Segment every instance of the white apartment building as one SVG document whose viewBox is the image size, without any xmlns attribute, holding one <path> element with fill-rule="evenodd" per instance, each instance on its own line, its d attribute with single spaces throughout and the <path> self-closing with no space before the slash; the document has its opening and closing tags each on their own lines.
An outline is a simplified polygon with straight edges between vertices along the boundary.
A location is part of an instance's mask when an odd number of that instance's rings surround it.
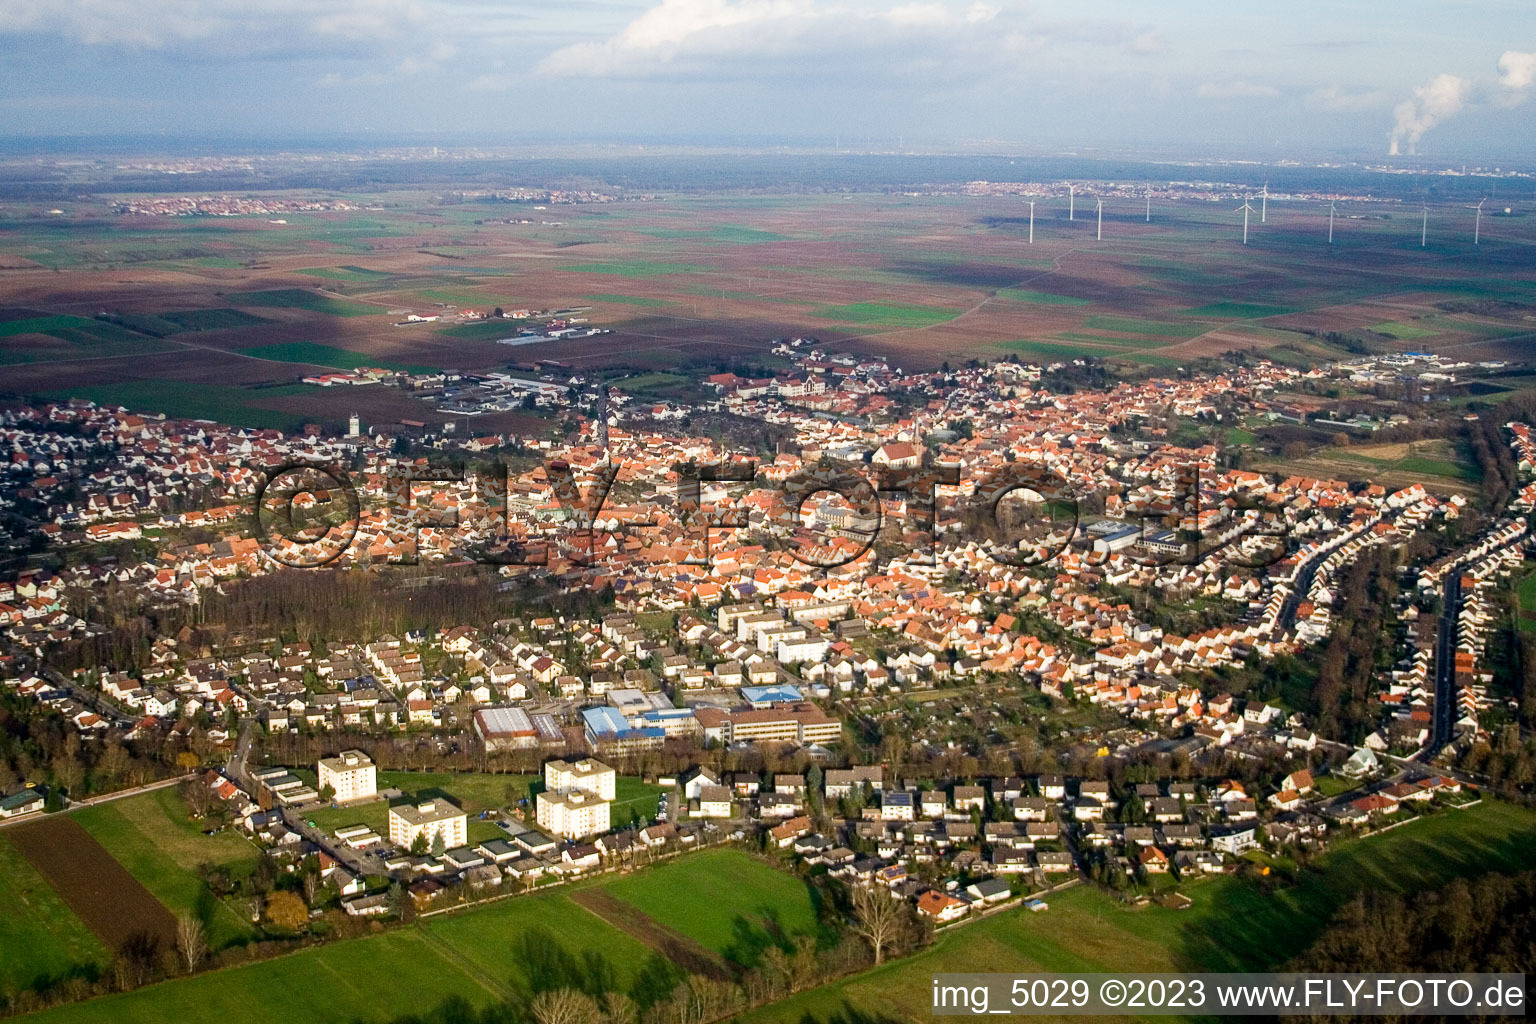
<svg viewBox="0 0 1536 1024">
<path fill-rule="evenodd" d="M 544 767 L 545 787 L 546 793 L 565 794 L 575 791 L 585 792 L 604 800 L 615 800 L 616 773 L 613 768 L 599 761 L 588 759 L 571 762 L 557 759 L 546 763 Z"/>
<path fill-rule="evenodd" d="M 355 749 L 343 751 L 334 757 L 320 759 L 318 763 L 318 787 L 321 791 L 328 785 L 334 790 L 336 802 L 347 802 L 375 798 L 377 794 L 376 766 L 364 752 Z"/>
<path fill-rule="evenodd" d="M 565 794 L 542 792 L 537 796 L 537 821 L 541 827 L 552 834 L 565 838 L 584 838 L 608 832 L 611 827 L 611 802 L 584 790 L 573 790 Z"/>
<path fill-rule="evenodd" d="M 440 834 L 446 849 L 467 845 L 467 815 L 457 806 L 441 797 L 419 803 L 391 807 L 388 816 L 391 842 L 408 850 L 419 835 L 424 835 L 430 847 Z"/>
</svg>

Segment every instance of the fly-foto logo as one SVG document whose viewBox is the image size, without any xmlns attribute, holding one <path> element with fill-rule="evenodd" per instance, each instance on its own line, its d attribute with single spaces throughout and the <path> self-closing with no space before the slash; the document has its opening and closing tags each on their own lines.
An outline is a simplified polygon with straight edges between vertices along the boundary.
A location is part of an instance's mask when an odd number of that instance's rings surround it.
<svg viewBox="0 0 1536 1024">
<path fill-rule="evenodd" d="M 548 565 L 552 551 L 574 565 L 592 565 L 602 557 L 598 536 L 653 527 L 675 522 L 686 541 L 682 564 L 711 566 L 713 549 L 727 536 L 750 530 L 751 542 L 785 552 L 803 565 L 829 571 L 873 557 L 872 568 L 891 556 L 935 558 L 941 541 L 950 546 L 972 545 L 993 562 L 1023 568 L 1050 565 L 1077 543 L 1086 568 L 1102 567 L 1119 557 L 1146 568 L 1198 564 L 1215 553 L 1231 567 L 1260 570 L 1285 557 L 1291 522 L 1282 512 L 1243 493 L 1217 493 L 1209 471 L 1189 466 L 1161 492 L 1128 515 L 1082 529 L 1083 508 L 1104 508 L 1102 496 L 1042 462 L 1009 462 L 964 482 L 957 467 L 868 467 L 825 461 L 766 476 L 754 459 L 674 466 L 677 499 L 651 514 L 610 502 L 620 469 L 611 463 L 597 467 L 584 486 L 570 463 L 555 459 L 543 467 L 559 514 L 515 518 L 510 475 L 446 468 L 392 473 L 367 514 L 377 533 L 389 536 L 398 561 L 412 561 L 425 529 L 450 539 L 459 556 L 492 565 Z M 272 470 L 255 493 L 254 533 L 273 562 L 289 567 L 318 569 L 353 554 L 363 530 L 365 506 L 351 475 L 341 468 L 297 461 Z M 457 501 L 440 504 L 433 498 L 452 488 L 476 495 L 467 519 Z"/>
</svg>

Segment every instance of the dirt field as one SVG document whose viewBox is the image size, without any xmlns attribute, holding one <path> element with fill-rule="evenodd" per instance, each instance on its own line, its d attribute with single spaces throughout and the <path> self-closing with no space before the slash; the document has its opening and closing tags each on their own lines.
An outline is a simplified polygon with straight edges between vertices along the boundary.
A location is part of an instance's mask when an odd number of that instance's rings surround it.
<svg viewBox="0 0 1536 1024">
<path fill-rule="evenodd" d="M 68 816 L 55 815 L 8 830 L 8 839 L 25 856 L 109 951 L 118 949 L 127 938 L 136 933 L 148 933 L 165 951 L 174 947 L 176 923 L 172 915 L 85 830 Z"/>
<path fill-rule="evenodd" d="M 719 979 L 730 978 L 730 969 L 724 960 L 692 939 L 664 926 L 637 909 L 617 899 L 601 888 L 587 888 L 572 893 L 571 900 L 599 918 L 659 952 L 689 972 Z"/>
</svg>

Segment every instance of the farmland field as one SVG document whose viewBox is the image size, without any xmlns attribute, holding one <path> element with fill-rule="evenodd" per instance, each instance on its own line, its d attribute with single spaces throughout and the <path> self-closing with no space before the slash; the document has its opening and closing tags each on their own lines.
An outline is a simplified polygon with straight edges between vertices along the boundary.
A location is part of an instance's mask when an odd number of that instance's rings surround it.
<svg viewBox="0 0 1536 1024">
<path fill-rule="evenodd" d="M 206 922 L 210 947 L 216 949 L 252 934 L 249 924 L 231 908 L 215 900 L 195 870 L 203 863 L 226 867 L 236 876 L 248 873 L 256 858 L 256 847 L 236 833 L 227 830 L 211 837 L 203 835 L 197 823 L 188 819 L 175 788 L 164 789 L 75 811 L 71 816 L 173 914 L 193 914 Z"/>
<path fill-rule="evenodd" d="M 173 980 L 132 992 L 56 1008 L 32 1018 L 47 1024 L 158 1024 L 170 1020 L 223 1020 L 268 1024 L 330 1024 L 337 1021 L 385 1022 L 408 1013 L 425 1013 L 452 999 L 477 1008 L 506 1000 L 526 1001 L 528 993 L 601 971 L 615 990 L 627 992 L 668 991 L 677 972 L 669 965 L 659 962 L 645 947 L 571 903 L 565 893 L 551 892 L 512 898 L 461 913 L 441 916 L 376 936 L 311 947 L 284 957 Z"/>
<path fill-rule="evenodd" d="M 0 959 L 0 1001 L 7 993 L 35 986 L 40 980 L 67 975 L 74 969 L 101 966 L 109 959 L 108 952 L 29 862 L 0 831 L 0 909 L 0 948 L 6 952 Z"/>
<path fill-rule="evenodd" d="M 669 194 L 665 201 L 561 206 L 558 223 L 498 223 L 480 205 L 432 202 L 385 189 L 373 211 L 297 213 L 281 226 L 259 218 L 118 220 L 108 218 L 18 219 L 0 224 L 0 253 L 15 264 L 0 273 L 0 357 L 11 393 L 116 400 L 137 411 L 229 419 L 236 424 L 284 428 L 345 418 L 332 393 L 273 394 L 241 385 L 292 385 L 309 365 L 430 367 L 475 373 L 552 358 L 580 371 L 651 370 L 696 378 L 738 362 L 767 366 L 772 339 L 808 335 L 833 350 L 882 355 L 908 369 L 1011 355 L 1047 360 L 1102 355 L 1120 373 L 1148 375 L 1243 348 L 1299 367 L 1339 358 L 1343 350 L 1318 340 L 1329 333 L 1370 332 L 1373 345 L 1449 352 L 1470 361 L 1516 358 L 1529 351 L 1530 323 L 1514 314 L 1441 308 L 1448 300 L 1530 301 L 1536 290 L 1519 222 L 1492 227 L 1473 264 L 1461 247 L 1403 248 L 1403 225 L 1368 219 L 1340 226 L 1335 248 L 1322 260 L 1315 241 L 1327 228 L 1326 214 L 1279 198 L 1270 203 L 1270 223 L 1245 248 L 1228 215 L 1197 202 L 1172 202 L 1150 223 L 1116 220 L 1115 238 L 1095 239 L 1091 222 L 1067 222 L 1050 198 L 1042 202 L 1034 245 L 1026 243 L 1012 196 Z M 613 333 L 509 349 L 491 343 L 516 334 L 520 324 L 506 321 L 393 326 L 404 312 L 443 314 L 442 305 L 558 310 L 584 306 L 581 317 Z M 366 423 L 441 422 L 448 415 L 414 394 L 382 386 L 347 393 Z M 481 420 L 490 432 L 544 434 L 549 420 L 507 410 Z M 1410 464 L 1400 474 L 1445 468 Z"/>
<path fill-rule="evenodd" d="M 115 951 L 129 937 L 142 931 L 158 940 L 163 948 L 172 948 L 176 924 L 170 912 L 71 816 L 54 815 L 39 821 L 26 823 L 8 831 L 7 838 L 106 947 Z"/>
<path fill-rule="evenodd" d="M 788 936 L 818 934 L 816 907 L 809 888 L 802 880 L 777 870 L 741 850 L 727 849 L 708 851 L 605 884 L 603 888 L 615 898 L 635 908 L 664 926 L 739 964 L 752 965 L 775 931 Z"/>
<path fill-rule="evenodd" d="M 244 305 L 248 306 L 301 309 L 341 317 L 376 315 L 385 312 L 382 308 L 345 300 L 336 299 L 301 289 L 277 289 L 254 292 L 229 294 L 223 297 L 236 306 Z"/>
<path fill-rule="evenodd" d="M 897 1021 L 927 1020 L 932 975 L 937 972 L 1086 971 L 1269 971 L 1307 947 L 1341 904 L 1363 889 L 1409 892 L 1488 872 L 1528 869 L 1530 844 L 1536 841 L 1536 812 L 1510 805 L 1485 803 L 1464 811 L 1443 811 L 1380 836 L 1342 842 L 1295 886 L 1264 893 L 1256 882 L 1230 877 L 1196 881 L 1181 890 L 1195 901 L 1188 910 L 1173 910 L 1155 904 L 1128 910 L 1097 889 L 1081 886 L 1048 896 L 1049 910 L 1036 914 L 1012 910 L 944 933 L 922 953 L 743 1016 L 746 1022 L 828 1022 L 847 1010 Z"/>
</svg>

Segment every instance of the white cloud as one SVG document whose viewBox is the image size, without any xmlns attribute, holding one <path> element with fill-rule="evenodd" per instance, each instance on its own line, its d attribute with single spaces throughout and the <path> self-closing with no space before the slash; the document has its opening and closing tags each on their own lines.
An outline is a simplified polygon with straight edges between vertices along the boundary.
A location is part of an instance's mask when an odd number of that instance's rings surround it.
<svg viewBox="0 0 1536 1024">
<path fill-rule="evenodd" d="M 1243 80 L 1205 81 L 1197 87 L 1196 94 L 1201 99 L 1215 99 L 1270 98 L 1279 96 L 1279 90 L 1272 86 Z"/>
<path fill-rule="evenodd" d="M 1471 93 L 1471 84 L 1468 80 L 1443 72 L 1416 89 L 1413 97 L 1400 102 L 1394 109 L 1394 126 L 1390 137 L 1389 154 L 1396 155 L 1404 151 L 1410 154 L 1415 153 L 1424 134 L 1441 122 L 1459 112 L 1466 103 Z"/>
<path fill-rule="evenodd" d="M 56 34 L 83 44 L 156 50 L 191 44 L 258 51 L 291 47 L 315 36 L 336 40 L 363 41 L 395 37 L 427 20 L 419 0 L 158 0 L 152 4 L 142 0 L 7 0 L 0 4 L 0 33 Z"/>
<path fill-rule="evenodd" d="M 1536 82 L 1536 52 L 1523 52 L 1511 50 L 1501 55 L 1497 64 L 1500 84 L 1507 89 L 1523 92 L 1530 89 Z"/>
<path fill-rule="evenodd" d="M 887 0 L 660 0 L 617 32 L 599 41 L 575 43 L 549 54 L 538 66 L 539 73 L 578 77 L 638 77 L 749 74 L 816 74 L 829 65 L 806 65 L 803 61 L 826 60 L 842 71 L 863 71 L 872 61 L 881 77 L 923 74 L 959 77 L 998 67 L 1009 53 L 1035 44 L 1038 31 L 1028 23 L 1021 6 L 947 0 L 913 0 L 892 4 Z"/>
<path fill-rule="evenodd" d="M 1306 98 L 1306 103 L 1309 108 L 1333 112 L 1359 112 L 1378 108 L 1385 105 L 1389 100 L 1388 94 L 1381 90 L 1350 90 L 1337 85 L 1313 90 Z"/>
</svg>

